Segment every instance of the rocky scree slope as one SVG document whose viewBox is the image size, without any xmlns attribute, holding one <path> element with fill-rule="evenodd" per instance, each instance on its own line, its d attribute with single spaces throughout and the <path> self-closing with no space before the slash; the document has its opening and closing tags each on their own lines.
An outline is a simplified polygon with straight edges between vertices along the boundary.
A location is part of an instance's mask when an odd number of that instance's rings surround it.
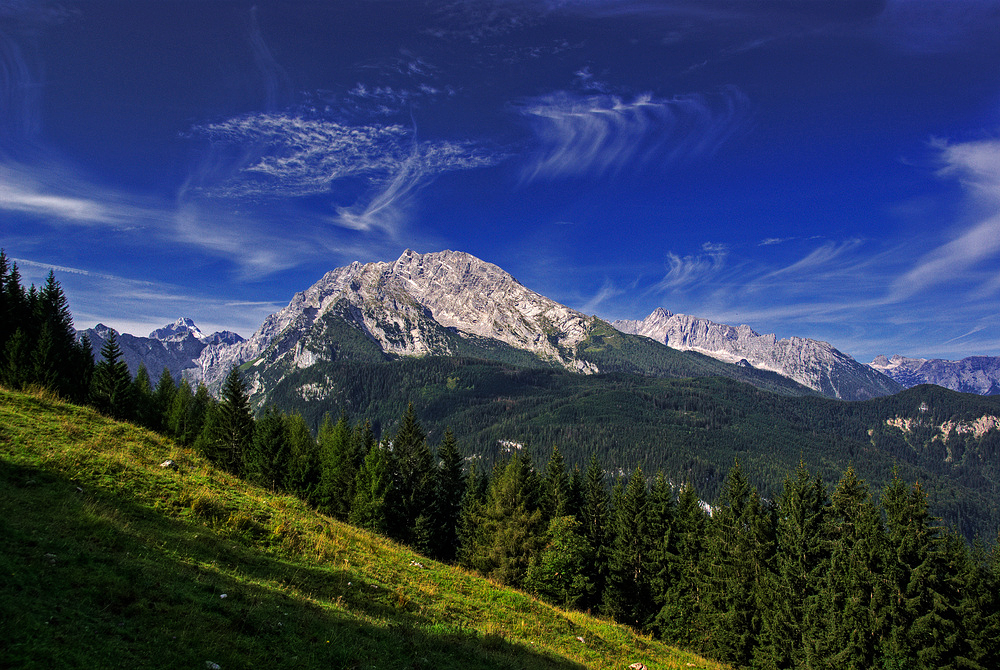
<svg viewBox="0 0 1000 670">
<path fill-rule="evenodd" d="M 757 368 L 777 373 L 833 398 L 848 400 L 863 400 L 895 393 L 904 388 L 888 377 L 839 351 L 826 342 L 796 337 L 778 340 L 774 334 L 760 335 L 746 325 L 735 327 L 692 316 L 673 313 L 659 307 L 644 320 L 618 320 L 611 324 L 623 332 L 646 336 L 675 349 L 698 352 L 726 362 L 739 364 L 742 360 Z"/>
</svg>

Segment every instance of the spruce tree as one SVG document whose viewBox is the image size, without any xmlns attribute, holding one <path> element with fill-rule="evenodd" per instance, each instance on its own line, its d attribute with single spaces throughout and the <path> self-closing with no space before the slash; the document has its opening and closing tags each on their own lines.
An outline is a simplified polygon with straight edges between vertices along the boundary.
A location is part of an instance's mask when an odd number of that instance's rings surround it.
<svg viewBox="0 0 1000 670">
<path fill-rule="evenodd" d="M 237 475 L 242 474 L 244 455 L 251 445 L 254 428 L 254 419 L 250 404 L 248 390 L 238 368 L 234 366 L 227 375 L 222 388 L 220 401 L 212 406 L 206 417 L 205 423 L 195 445 L 197 449 L 221 467 Z"/>
<path fill-rule="evenodd" d="M 244 460 L 242 468 L 245 477 L 252 482 L 272 490 L 279 490 L 288 468 L 290 452 L 286 417 L 274 407 L 268 407 L 256 421 L 250 446 L 244 453 Z"/>
<path fill-rule="evenodd" d="M 442 441 L 437 450 L 438 464 L 434 513 L 435 540 L 433 553 L 436 558 L 446 561 L 455 560 L 458 543 L 458 527 L 466 485 L 465 475 L 463 469 L 464 461 L 458 449 L 456 439 L 449 427 L 445 431 Z"/>
<path fill-rule="evenodd" d="M 471 553 L 470 562 L 483 575 L 515 588 L 521 587 L 528 567 L 543 546 L 545 526 L 537 502 L 538 481 L 527 456 L 519 452 L 498 467 L 496 476 L 492 477 L 479 520 L 481 525 L 478 537 L 478 543 Z"/>
<path fill-rule="evenodd" d="M 415 532 L 418 517 L 429 517 L 432 512 L 435 481 L 434 474 L 433 457 L 427 444 L 425 433 L 417 420 L 413 404 L 410 403 L 400 421 L 400 425 L 392 440 L 394 475 L 393 489 L 394 493 L 390 531 L 392 537 L 412 545 L 416 537 Z M 421 545 L 426 545 L 428 524 L 426 519 L 422 523 Z"/>
<path fill-rule="evenodd" d="M 22 328 L 17 328 L 7 341 L 3 355 L 3 367 L 0 371 L 0 382 L 12 389 L 20 390 L 27 386 L 33 377 L 33 372 L 30 361 L 31 349 L 29 337 Z"/>
<path fill-rule="evenodd" d="M 703 648 L 706 634 L 702 625 L 701 606 L 701 594 L 705 584 L 704 565 L 705 541 L 707 520 L 695 487 L 688 481 L 682 489 L 678 497 L 667 556 L 670 565 L 665 590 L 658 601 L 663 603 L 654 620 L 653 628 L 663 639 L 688 648 Z"/>
<path fill-rule="evenodd" d="M 665 603 L 664 598 L 670 585 L 676 578 L 672 557 L 675 553 L 673 528 L 676 512 L 673 491 L 663 472 L 658 470 L 651 487 L 647 504 L 646 525 L 648 535 L 647 566 L 652 612 L 652 616 L 646 627 L 652 629 L 656 615 Z"/>
<path fill-rule="evenodd" d="M 554 445 L 542 478 L 541 489 L 541 508 L 547 524 L 549 520 L 568 514 L 569 500 L 569 479 L 566 473 L 564 459 L 556 444 Z"/>
<path fill-rule="evenodd" d="M 475 569 L 478 549 L 486 544 L 482 524 L 483 513 L 488 489 L 488 478 L 484 471 L 474 462 L 470 468 L 466 478 L 466 483 L 458 519 L 457 530 L 458 539 L 456 555 L 457 562 L 462 566 L 468 569 Z"/>
<path fill-rule="evenodd" d="M 35 358 L 36 382 L 45 386 L 67 398 L 72 398 L 80 395 L 79 390 L 80 380 L 76 378 L 77 369 L 75 360 L 76 348 L 76 335 L 67 300 L 58 281 L 50 269 L 45 284 L 39 294 L 34 318 L 38 325 L 39 340 Z"/>
<path fill-rule="evenodd" d="M 355 440 L 346 413 L 342 413 L 335 424 L 329 414 L 325 416 L 317 437 L 320 459 L 320 480 L 318 504 L 319 510 L 340 520 L 347 519 L 354 496 L 354 489 L 358 461 L 355 455 Z"/>
<path fill-rule="evenodd" d="M 153 391 L 153 395 L 154 431 L 167 432 L 168 419 L 172 403 L 177 391 L 177 386 L 168 368 L 165 366 Z"/>
<path fill-rule="evenodd" d="M 706 545 L 706 575 L 708 587 L 704 591 L 701 609 L 706 628 L 711 632 L 704 651 L 713 657 L 738 666 L 748 666 L 760 635 L 761 621 L 759 597 L 767 590 L 765 569 L 766 559 L 762 534 L 764 518 L 759 497 L 736 462 L 730 470 L 708 524 L 709 530 Z"/>
<path fill-rule="evenodd" d="M 388 505 L 392 491 L 393 483 L 390 468 L 389 452 L 380 443 L 369 450 L 361 468 L 358 472 L 355 488 L 355 496 L 350 509 L 348 520 L 353 525 L 380 533 L 385 533 L 388 528 Z"/>
<path fill-rule="evenodd" d="M 828 569 L 832 545 L 829 535 L 830 498 L 820 477 L 812 478 L 803 464 L 799 465 L 794 478 L 787 478 L 777 505 L 776 547 L 772 571 L 769 577 L 770 586 L 762 615 L 761 644 L 754 649 L 757 662 L 764 667 L 812 667 L 823 657 L 823 607 L 822 578 Z"/>
<path fill-rule="evenodd" d="M 310 504 L 317 505 L 317 493 L 320 477 L 319 452 L 318 447 L 303 417 L 299 414 L 293 414 L 286 420 L 287 439 L 289 446 L 289 457 L 287 469 L 282 480 L 282 488 L 296 495 Z"/>
<path fill-rule="evenodd" d="M 861 670 L 875 666 L 877 650 L 881 634 L 877 626 L 877 613 L 885 607 L 887 592 L 881 578 L 883 549 L 885 541 L 880 515 L 865 484 L 856 475 L 852 467 L 848 467 L 831 497 L 832 504 L 829 535 L 832 539 L 829 568 L 822 577 L 822 626 L 825 667 Z"/>
<path fill-rule="evenodd" d="M 134 406 L 134 418 L 136 422 L 145 427 L 155 430 L 157 424 L 156 409 L 150 377 L 144 363 L 140 363 L 132 383 L 132 394 Z"/>
<path fill-rule="evenodd" d="M 166 419 L 166 427 L 167 433 L 179 442 L 186 445 L 192 443 L 192 432 L 188 426 L 188 413 L 194 400 L 194 394 L 188 381 L 182 380 L 172 398 Z"/>
<path fill-rule="evenodd" d="M 83 403 L 88 399 L 95 368 L 95 363 L 91 340 L 88 334 L 84 333 L 77 343 L 74 357 L 75 373 L 74 378 L 76 386 L 71 393 L 71 398 L 74 402 Z"/>
<path fill-rule="evenodd" d="M 884 662 L 911 668 L 942 668 L 953 654 L 957 616 L 946 585 L 942 583 L 942 549 L 939 531 L 928 513 L 926 495 L 918 484 L 908 489 L 896 475 L 883 494 L 883 506 L 886 516 L 887 549 L 885 577 L 890 587 L 887 610 L 888 637 L 883 646 Z"/>
<path fill-rule="evenodd" d="M 122 354 L 114 331 L 109 331 L 101 352 L 102 360 L 95 366 L 90 393 L 91 402 L 97 410 L 107 415 L 120 420 L 132 420 L 135 410 L 135 404 L 131 377 L 127 365 L 122 359 Z"/>
<path fill-rule="evenodd" d="M 592 454 L 587 467 L 584 485 L 582 521 L 587 539 L 594 552 L 594 560 L 587 578 L 594 584 L 594 598 L 585 604 L 588 608 L 597 609 L 601 603 L 607 577 L 609 544 L 608 542 L 610 518 L 610 501 L 603 469 L 597 460 L 596 455 Z"/>
<path fill-rule="evenodd" d="M 524 587 L 547 601 L 562 608 L 578 608 L 592 596 L 594 585 L 587 577 L 588 567 L 593 559 L 593 551 L 583 533 L 583 525 L 572 516 L 564 516 L 551 519 L 545 538 L 545 546 L 527 570 Z"/>
<path fill-rule="evenodd" d="M 7 286 L 9 279 L 10 263 L 4 249 L 0 248 L 0 369 L 3 369 L 4 357 L 4 353 L 8 338 L 12 335 L 15 324 L 14 323 L 9 304 L 7 293 Z"/>
<path fill-rule="evenodd" d="M 647 485 L 641 469 L 637 467 L 628 480 L 628 484 L 616 498 L 612 519 L 612 534 L 614 538 L 609 551 L 607 579 L 603 597 L 602 612 L 637 629 L 644 628 L 653 612 L 650 582 L 650 576 L 647 571 L 649 561 L 650 541 L 647 525 Z"/>
</svg>

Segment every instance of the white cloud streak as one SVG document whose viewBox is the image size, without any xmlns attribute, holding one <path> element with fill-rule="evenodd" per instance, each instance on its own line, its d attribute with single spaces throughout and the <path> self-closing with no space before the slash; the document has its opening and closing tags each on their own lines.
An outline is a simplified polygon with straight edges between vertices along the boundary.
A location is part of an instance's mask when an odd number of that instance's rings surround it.
<svg viewBox="0 0 1000 670">
<path fill-rule="evenodd" d="M 579 95 L 564 91 L 526 101 L 518 110 L 533 130 L 539 148 L 524 172 L 525 180 L 593 175 L 600 176 L 617 172 L 627 166 L 661 165 L 711 155 L 740 128 L 747 114 L 748 101 L 738 89 L 730 86 L 714 99 L 700 95 L 681 96 L 665 99 L 646 94 L 629 101 L 610 95 Z"/>
<path fill-rule="evenodd" d="M 728 249 L 725 245 L 709 243 L 704 243 L 703 248 L 703 254 L 681 256 L 669 251 L 666 259 L 667 271 L 663 278 L 656 284 L 655 290 L 664 292 L 688 288 L 707 281 L 717 275 L 725 266 Z"/>
<path fill-rule="evenodd" d="M 965 277 L 984 262 L 1000 258 L 1000 140 L 985 140 L 958 144 L 936 143 L 944 167 L 939 172 L 940 176 L 957 178 L 968 191 L 971 209 L 976 213 L 975 221 L 956 234 L 952 239 L 926 254 L 893 284 L 893 300 L 899 300 L 938 285 L 953 283 Z M 983 285 L 991 293 L 997 286 L 996 275 L 992 273 Z"/>
</svg>

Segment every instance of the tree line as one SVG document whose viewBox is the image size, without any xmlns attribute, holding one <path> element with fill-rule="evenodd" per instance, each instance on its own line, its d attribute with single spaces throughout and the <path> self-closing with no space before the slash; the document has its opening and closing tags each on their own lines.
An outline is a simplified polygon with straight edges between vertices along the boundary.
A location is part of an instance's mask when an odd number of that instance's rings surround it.
<svg viewBox="0 0 1000 670">
<path fill-rule="evenodd" d="M 203 387 L 175 381 L 165 369 L 154 387 L 144 367 L 132 378 L 112 334 L 95 365 L 87 342 L 74 340 L 68 305 L 51 272 L 43 289 L 23 289 L 17 270 L 0 251 L 0 371 L 4 385 L 15 388 L 42 387 L 120 419 L 136 422 L 189 445 L 223 468 L 260 485 L 298 495 L 325 514 L 401 541 L 432 557 L 460 565 L 564 607 L 602 614 L 668 641 L 742 668 L 1000 668 L 1000 562 L 996 549 L 964 541 L 929 515 L 926 491 L 895 476 L 877 500 L 850 467 L 832 489 L 803 465 L 786 477 L 780 494 L 772 500 L 760 497 L 738 463 L 731 468 L 713 507 L 706 506 L 692 482 L 670 482 L 662 472 L 650 477 L 640 469 L 612 477 L 592 453 L 585 467 L 568 468 L 557 445 L 540 470 L 524 450 L 514 449 L 491 466 L 463 456 L 450 429 L 433 450 L 410 403 L 391 434 L 376 436 L 369 421 L 326 415 L 314 437 L 303 417 L 266 407 L 254 412 L 239 368 L 229 371 L 217 401 Z"/>
</svg>

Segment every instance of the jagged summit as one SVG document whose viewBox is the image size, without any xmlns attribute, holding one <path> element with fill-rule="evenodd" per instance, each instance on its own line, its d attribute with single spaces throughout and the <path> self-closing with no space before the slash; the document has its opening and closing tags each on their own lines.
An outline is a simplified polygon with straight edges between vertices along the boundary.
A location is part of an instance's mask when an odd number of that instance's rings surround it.
<svg viewBox="0 0 1000 670">
<path fill-rule="evenodd" d="M 182 317 L 177 319 L 174 323 L 153 331 L 149 334 L 148 338 L 164 341 L 171 341 L 186 338 L 184 337 L 192 336 L 197 339 L 201 340 L 206 337 L 190 318 Z"/>
<path fill-rule="evenodd" d="M 389 355 L 454 354 L 455 341 L 449 338 L 450 331 L 464 338 L 487 338 L 582 372 L 596 372 L 596 367 L 571 355 L 575 345 L 586 337 L 590 323 L 596 320 L 528 289 L 501 268 L 466 253 L 449 250 L 423 254 L 407 249 L 395 262 L 355 263 L 330 271 L 306 291 L 295 294 L 288 306 L 267 318 L 261 328 L 246 341 L 233 346 L 211 345 L 196 362 L 198 377 L 210 385 L 235 364 L 242 364 L 266 354 L 267 365 L 287 357 L 297 367 L 308 367 L 317 361 L 335 355 L 324 342 L 323 330 L 331 326 L 324 318 L 335 313 Z"/>
<path fill-rule="evenodd" d="M 796 337 L 777 339 L 774 334 L 759 334 L 747 325 L 731 326 L 688 315 L 674 313 L 658 307 L 644 320 L 619 320 L 612 324 L 621 331 L 646 336 L 675 349 L 698 352 L 726 362 L 738 364 L 742 361 L 756 368 L 775 372 L 832 397 L 851 400 L 865 399 L 897 392 L 902 388 L 892 380 L 822 341 Z"/>
</svg>

